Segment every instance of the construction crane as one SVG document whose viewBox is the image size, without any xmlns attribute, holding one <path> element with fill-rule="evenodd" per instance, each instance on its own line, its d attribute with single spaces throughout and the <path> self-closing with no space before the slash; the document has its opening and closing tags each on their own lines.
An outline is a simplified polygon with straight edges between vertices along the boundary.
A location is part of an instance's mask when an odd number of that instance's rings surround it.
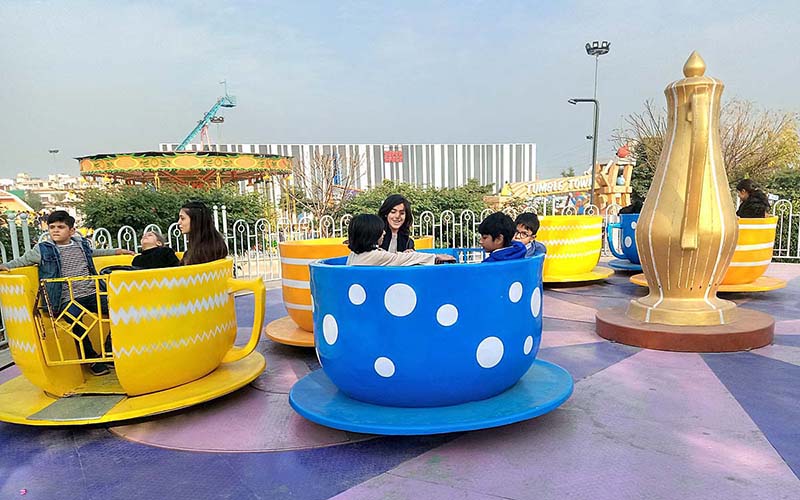
<svg viewBox="0 0 800 500">
<path fill-rule="evenodd" d="M 186 147 L 198 134 L 207 129 L 208 123 L 220 123 L 222 117 L 216 117 L 216 113 L 222 108 L 232 108 L 236 106 L 236 97 L 228 95 L 226 86 L 226 91 L 224 96 L 220 97 L 193 130 L 183 140 L 176 149 L 176 151 L 183 151 Z M 205 133 L 205 137 L 207 138 L 207 133 Z"/>
</svg>

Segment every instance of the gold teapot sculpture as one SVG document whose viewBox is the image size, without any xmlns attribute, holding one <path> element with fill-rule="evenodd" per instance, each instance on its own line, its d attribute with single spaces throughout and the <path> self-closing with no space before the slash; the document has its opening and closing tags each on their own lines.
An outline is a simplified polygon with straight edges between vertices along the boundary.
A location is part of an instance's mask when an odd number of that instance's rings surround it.
<svg viewBox="0 0 800 500">
<path fill-rule="evenodd" d="M 637 246 L 643 270 L 650 288 L 647 296 L 631 301 L 626 315 L 633 319 L 649 323 L 676 325 L 711 325 L 728 324 L 735 320 L 736 306 L 733 302 L 719 299 L 717 291 L 732 258 L 737 242 L 738 226 L 721 151 L 719 128 L 720 99 L 724 86 L 720 80 L 704 75 L 706 67 L 698 52 L 693 52 L 683 67 L 685 78 L 672 83 L 665 89 L 668 111 L 668 124 L 661 156 L 636 229 Z"/>
</svg>

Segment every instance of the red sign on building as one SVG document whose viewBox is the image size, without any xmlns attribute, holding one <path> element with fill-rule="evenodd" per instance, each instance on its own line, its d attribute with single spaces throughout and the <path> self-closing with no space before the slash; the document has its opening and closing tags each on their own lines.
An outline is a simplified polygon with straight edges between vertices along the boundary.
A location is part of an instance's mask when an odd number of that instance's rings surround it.
<svg viewBox="0 0 800 500">
<path fill-rule="evenodd" d="M 384 163 L 395 163 L 403 161 L 403 152 L 400 150 L 394 150 L 390 151 L 384 151 Z"/>
</svg>

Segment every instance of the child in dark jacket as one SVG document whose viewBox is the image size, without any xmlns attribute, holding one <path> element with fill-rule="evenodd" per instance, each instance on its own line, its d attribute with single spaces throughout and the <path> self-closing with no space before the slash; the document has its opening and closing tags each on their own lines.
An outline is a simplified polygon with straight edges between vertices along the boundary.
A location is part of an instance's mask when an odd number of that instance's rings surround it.
<svg viewBox="0 0 800 500">
<path fill-rule="evenodd" d="M 148 231 L 143 234 L 141 241 L 141 254 L 133 258 L 132 266 L 137 268 L 148 269 L 162 268 L 179 266 L 180 262 L 175 253 L 170 247 L 166 246 L 164 236 L 155 231 Z"/>
<path fill-rule="evenodd" d="M 524 244 L 518 241 L 513 240 L 516 230 L 514 222 L 509 216 L 501 212 L 496 212 L 486 217 L 481 223 L 478 228 L 479 233 L 481 234 L 480 243 L 484 250 L 488 255 L 483 262 L 493 262 L 523 258 L 526 254 L 527 250 Z"/>
<path fill-rule="evenodd" d="M 81 280 L 75 280 L 71 283 L 52 281 L 46 282 L 45 287 L 47 298 L 49 302 L 49 313 L 55 317 L 65 312 L 65 319 L 82 317 L 84 311 L 98 314 L 98 306 L 104 316 L 108 318 L 108 306 L 104 295 L 99 302 L 96 296 L 96 280 L 91 277 L 98 274 L 93 262 L 92 256 L 134 254 L 130 250 L 120 249 L 103 250 L 92 248 L 86 240 L 75 234 L 75 219 L 62 209 L 50 213 L 47 219 L 49 239 L 38 243 L 19 258 L 0 265 L 0 271 L 37 264 L 39 280 L 51 280 L 57 278 L 88 278 Z M 97 358 L 102 357 L 95 350 L 87 335 L 82 341 L 85 358 Z M 97 362 L 90 365 L 90 372 L 94 375 L 108 374 L 109 370 L 105 363 Z M 79 338 L 85 331 L 84 324 L 76 318 L 71 327 L 73 333 Z M 104 342 L 104 349 L 107 355 L 111 350 L 111 338 L 109 333 Z"/>
</svg>

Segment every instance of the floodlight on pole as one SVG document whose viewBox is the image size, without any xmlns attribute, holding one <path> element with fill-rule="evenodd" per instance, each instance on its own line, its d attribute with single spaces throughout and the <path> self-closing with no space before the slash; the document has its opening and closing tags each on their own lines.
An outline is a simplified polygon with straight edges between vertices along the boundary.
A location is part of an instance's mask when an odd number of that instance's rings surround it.
<svg viewBox="0 0 800 500">
<path fill-rule="evenodd" d="M 587 55 L 594 56 L 596 60 L 595 68 L 594 87 L 594 98 L 597 99 L 597 89 L 598 73 L 599 57 L 608 53 L 610 50 L 611 42 L 605 41 L 598 41 L 588 42 L 585 44 L 585 48 Z"/>
</svg>

